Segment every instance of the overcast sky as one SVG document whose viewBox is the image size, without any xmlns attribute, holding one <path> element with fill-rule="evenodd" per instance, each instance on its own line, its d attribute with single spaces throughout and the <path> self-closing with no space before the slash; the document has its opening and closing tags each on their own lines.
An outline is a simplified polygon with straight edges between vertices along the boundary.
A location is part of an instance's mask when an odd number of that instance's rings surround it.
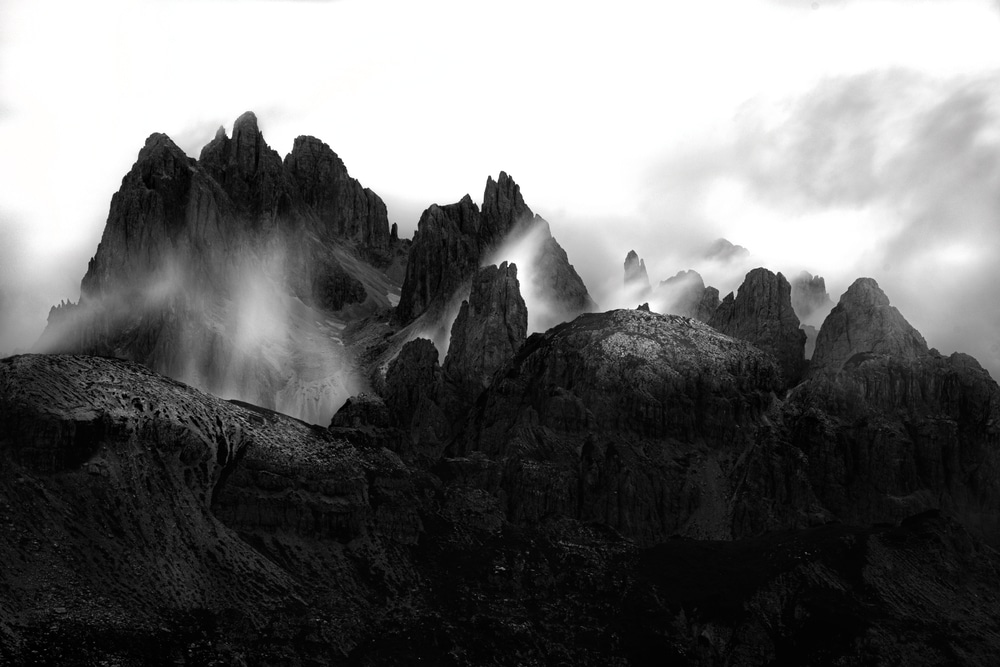
<svg viewBox="0 0 1000 667">
<path fill-rule="evenodd" d="M 402 234 L 410 234 L 427 204 L 455 202 L 467 192 L 480 202 L 486 177 L 505 169 L 520 184 L 528 206 L 545 217 L 600 304 L 612 307 L 625 255 L 633 247 L 645 260 L 654 281 L 693 267 L 725 293 L 753 266 L 824 274 L 834 301 L 860 275 L 875 277 L 908 319 L 941 351 L 968 350 L 1000 377 L 1000 26 L 1000 10 L 992 0 L 858 1 L 699 0 L 695 2 L 449 2 L 222 0 L 135 2 L 2 0 L 0 12 L 0 355 L 30 345 L 41 329 L 50 304 L 79 297 L 79 284 L 101 235 L 111 198 L 150 132 L 164 131 L 191 155 L 245 110 L 254 110 L 268 143 L 284 156 L 299 133 L 321 137 L 343 158 L 353 176 L 382 196 Z M 751 250 L 748 262 L 733 267 L 701 258 L 702 246 L 720 236 Z"/>
</svg>

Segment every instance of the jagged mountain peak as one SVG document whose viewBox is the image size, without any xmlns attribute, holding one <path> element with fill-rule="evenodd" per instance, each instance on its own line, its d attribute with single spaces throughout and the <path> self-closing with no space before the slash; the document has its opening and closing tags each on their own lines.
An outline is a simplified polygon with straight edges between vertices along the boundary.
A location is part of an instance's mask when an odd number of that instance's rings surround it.
<svg viewBox="0 0 1000 667">
<path fill-rule="evenodd" d="M 248 110 L 240 115 L 234 122 L 233 137 L 235 138 L 239 135 L 245 133 L 249 133 L 253 135 L 259 134 L 258 120 L 256 114 L 252 111 Z"/>
<path fill-rule="evenodd" d="M 490 265 L 480 268 L 473 278 L 469 299 L 463 302 L 452 328 L 449 350 L 443 366 L 444 371 L 470 398 L 476 396 L 487 386 L 494 372 L 516 353 L 525 340 L 527 332 L 528 312 L 520 291 L 517 266 L 513 263 L 502 262 L 499 266 Z"/>
<path fill-rule="evenodd" d="M 878 307 L 891 305 L 888 297 L 880 287 L 875 279 L 868 277 L 860 277 L 853 282 L 845 293 L 841 298 L 841 302 L 851 304 Z"/>
<path fill-rule="evenodd" d="M 760 266 L 748 272 L 736 295 L 729 293 L 712 316 L 709 324 L 721 332 L 750 342 L 773 355 L 778 361 L 788 385 L 793 385 L 802 377 L 805 361 L 804 352 L 806 336 L 799 327 L 800 323 L 791 305 L 791 286 L 781 273 L 776 274 Z"/>
<path fill-rule="evenodd" d="M 339 157 L 319 139 L 300 137 L 286 163 L 265 142 L 254 113 L 245 113 L 235 121 L 231 139 L 222 127 L 193 161 L 164 133 L 151 134 L 113 199 L 101 242 L 82 281 L 80 306 L 53 320 L 39 344 L 47 351 L 72 351 L 113 355 L 144 363 L 153 369 L 214 392 L 237 397 L 314 421 L 325 421 L 352 386 L 331 314 L 349 309 L 356 316 L 391 307 L 390 293 L 399 288 L 383 270 L 391 253 L 385 203 L 349 176 Z"/>
<path fill-rule="evenodd" d="M 915 359 L 926 355 L 930 352 L 923 337 L 890 302 L 888 297 L 873 278 L 863 277 L 854 281 L 824 321 L 817 337 L 816 347 L 811 363 L 811 371 L 840 371 L 845 363 L 857 354 L 887 355 L 904 359 Z"/>
<path fill-rule="evenodd" d="M 483 197 L 482 212 L 482 226 L 480 232 L 480 243 L 484 250 L 495 247 L 520 223 L 533 218 L 534 214 L 525 203 L 518 185 L 506 172 L 501 171 L 497 181 L 493 181 L 492 177 L 488 177 Z"/>
<path fill-rule="evenodd" d="M 553 239 L 547 222 L 533 213 L 524 202 L 519 187 L 505 171 L 495 180 L 488 176 L 482 209 L 477 206 L 467 193 L 457 204 L 433 205 L 424 211 L 418 224 L 396 313 L 397 321 L 407 323 L 429 311 L 439 312 L 460 286 L 466 285 L 483 262 L 497 263 L 514 257 L 500 257 L 496 253 L 511 252 L 517 255 L 522 271 L 535 274 L 533 290 L 556 302 L 559 320 L 566 313 L 576 314 L 590 309 L 592 302 L 582 281 L 572 268 L 564 252 Z"/>
<path fill-rule="evenodd" d="M 154 151 L 160 149 L 168 150 L 172 152 L 179 152 L 183 155 L 183 152 L 166 133 L 154 132 L 149 135 L 145 141 L 143 149 L 140 150 L 139 161 L 142 160 L 143 151 Z"/>
<path fill-rule="evenodd" d="M 646 266 L 643 259 L 640 259 L 635 250 L 630 250 L 627 255 L 624 264 L 624 286 L 639 291 L 639 296 L 643 296 L 649 292 L 650 286 Z"/>
</svg>

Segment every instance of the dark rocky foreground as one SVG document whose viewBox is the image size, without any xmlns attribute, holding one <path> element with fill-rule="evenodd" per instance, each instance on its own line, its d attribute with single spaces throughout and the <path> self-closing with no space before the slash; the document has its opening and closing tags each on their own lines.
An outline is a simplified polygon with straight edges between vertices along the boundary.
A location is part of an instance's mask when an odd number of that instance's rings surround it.
<svg viewBox="0 0 1000 667">
<path fill-rule="evenodd" d="M 2 552 L 0 654 L 10 664 L 498 664 L 991 664 L 1000 648 L 1000 558 L 994 549 L 996 476 L 987 474 L 995 458 L 996 385 L 972 365 L 947 358 L 927 358 L 939 394 L 923 391 L 918 413 L 933 413 L 938 435 L 916 447 L 914 456 L 941 466 L 895 465 L 916 472 L 909 478 L 883 466 L 818 465 L 842 450 L 831 438 L 850 438 L 856 451 L 880 451 L 864 433 L 882 434 L 893 422 L 872 403 L 882 373 L 903 373 L 919 384 L 920 369 L 864 364 L 821 382 L 807 381 L 783 401 L 772 391 L 782 383 L 779 368 L 765 353 L 689 319 L 632 311 L 587 316 L 530 339 L 463 415 L 441 454 L 411 463 L 415 439 L 373 410 L 357 410 L 352 426 L 315 427 L 267 410 L 226 402 L 127 362 L 99 357 L 28 355 L 0 361 L 0 548 Z M 923 499 L 900 513 L 884 505 L 901 492 L 898 483 Z M 980 478 L 959 495 L 954 476 Z M 804 427 L 819 422 L 829 429 L 820 437 Z M 839 399 L 816 402 L 814 393 L 836 392 Z M 954 446 L 939 433 L 960 432 Z M 863 413 L 850 404 L 868 395 Z"/>
<path fill-rule="evenodd" d="M 356 182 L 328 145 L 300 136 L 284 161 L 267 146 L 252 114 L 245 114 L 191 159 L 162 134 L 152 135 L 113 199 L 105 234 L 82 282 L 80 302 L 54 308 L 38 354 L 0 359 L 0 665 L 995 665 L 1000 640 L 1000 388 L 973 358 L 930 348 L 871 278 L 860 278 L 832 307 L 822 278 L 804 274 L 792 280 L 758 267 L 724 300 L 692 270 L 651 285 L 642 259 L 630 252 L 623 285 L 644 307 L 600 313 L 545 221 L 531 212 L 508 174 L 488 179 L 480 208 L 469 197 L 425 210 L 413 240 L 400 240 L 379 197 Z M 710 251 L 720 256 L 747 252 L 721 239 Z"/>
</svg>

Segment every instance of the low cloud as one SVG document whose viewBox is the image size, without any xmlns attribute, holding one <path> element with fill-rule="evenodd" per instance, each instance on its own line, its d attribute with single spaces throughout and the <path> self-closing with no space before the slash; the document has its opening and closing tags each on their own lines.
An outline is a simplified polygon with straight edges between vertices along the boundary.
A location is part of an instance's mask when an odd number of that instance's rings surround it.
<svg viewBox="0 0 1000 667">
<path fill-rule="evenodd" d="M 1000 224 L 1000 97 L 994 75 L 941 80 L 899 69 L 825 80 L 800 98 L 771 101 L 757 100 L 744 106 L 726 137 L 671 157 L 651 172 L 650 204 L 670 210 L 679 218 L 698 221 L 752 250 L 754 262 L 793 275 L 803 268 L 826 277 L 834 301 L 860 274 L 875 277 L 907 318 L 941 351 L 969 351 L 1000 378 L 1000 311 L 994 305 L 1000 278 Z M 673 229 L 667 226 L 654 246 L 668 247 Z"/>
</svg>

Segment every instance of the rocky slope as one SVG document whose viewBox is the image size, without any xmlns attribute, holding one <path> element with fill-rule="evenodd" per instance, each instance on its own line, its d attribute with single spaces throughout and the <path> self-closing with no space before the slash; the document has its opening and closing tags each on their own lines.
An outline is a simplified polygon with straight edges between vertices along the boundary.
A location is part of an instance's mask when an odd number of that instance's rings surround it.
<svg viewBox="0 0 1000 667">
<path fill-rule="evenodd" d="M 359 449 L 327 436 L 323 431 L 273 413 L 233 405 L 124 361 L 89 357 L 21 356 L 0 361 L 0 456 L 3 460 L 3 597 L 1 653 L 10 664 L 97 664 L 102 660 L 130 659 L 116 664 L 208 663 L 196 653 L 208 630 L 231 634 L 250 646 L 262 641 L 259 662 L 272 663 L 303 652 L 301 634 L 310 624 L 308 613 L 325 619 L 307 630 L 324 646 L 316 651 L 330 656 L 348 651 L 359 630 L 340 627 L 336 619 L 357 619 L 374 609 L 371 572 L 362 572 L 345 545 L 377 550 L 412 539 L 420 524 L 411 509 L 402 509 L 389 521 L 383 509 L 396 497 L 413 498 L 404 481 L 391 481 L 406 472 L 395 457 L 381 449 Z M 311 582 L 309 569 L 322 562 L 330 576 Z"/>
</svg>

